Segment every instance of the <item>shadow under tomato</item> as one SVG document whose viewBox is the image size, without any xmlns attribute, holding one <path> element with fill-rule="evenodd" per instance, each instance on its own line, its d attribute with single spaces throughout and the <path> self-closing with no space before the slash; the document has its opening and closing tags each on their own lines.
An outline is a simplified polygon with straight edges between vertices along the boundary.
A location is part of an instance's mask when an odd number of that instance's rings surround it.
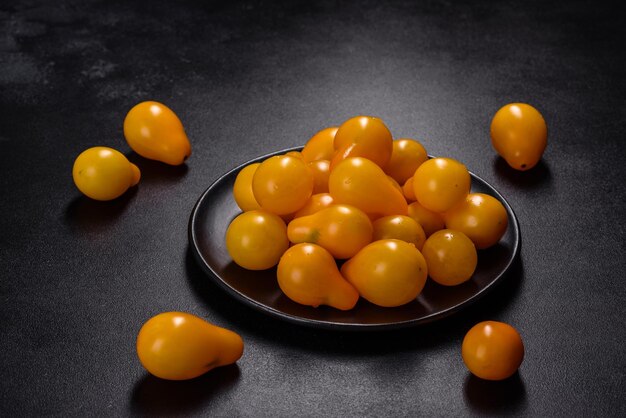
<svg viewBox="0 0 626 418">
<path fill-rule="evenodd" d="M 550 187 L 552 180 L 551 170 L 542 158 L 537 165 L 531 169 L 526 171 L 520 171 L 512 168 L 508 164 L 502 157 L 498 156 L 493 159 L 493 167 L 496 174 L 511 184 L 520 188 L 530 190 Z"/>
<path fill-rule="evenodd" d="M 136 165 L 140 169 L 141 175 L 140 184 L 165 184 L 176 183 L 185 177 L 188 171 L 188 167 L 186 163 L 180 165 L 174 166 L 158 161 L 145 158 L 132 151 L 125 154 L 129 161 Z"/>
<path fill-rule="evenodd" d="M 170 381 L 161 379 L 149 374 L 142 377 L 135 385 L 132 392 L 129 407 L 131 413 L 135 414 L 158 415 L 185 415 L 197 412 L 212 399 L 222 396 L 236 384 L 240 376 L 240 370 L 237 364 L 216 368 L 197 378 L 184 381 Z"/>
<path fill-rule="evenodd" d="M 83 195 L 79 195 L 69 203 L 64 212 L 64 222 L 70 226 L 75 227 L 84 232 L 96 232 L 116 222 L 124 213 L 126 209 L 137 193 L 139 187 L 135 186 L 130 188 L 121 196 L 110 201 L 97 201 Z"/>
<path fill-rule="evenodd" d="M 525 385 L 519 373 L 517 371 L 514 375 L 507 379 L 500 381 L 491 381 L 480 379 L 469 372 L 464 384 L 464 399 L 466 404 L 473 410 L 481 414 L 519 414 L 525 410 L 527 403 L 527 397 Z"/>
</svg>

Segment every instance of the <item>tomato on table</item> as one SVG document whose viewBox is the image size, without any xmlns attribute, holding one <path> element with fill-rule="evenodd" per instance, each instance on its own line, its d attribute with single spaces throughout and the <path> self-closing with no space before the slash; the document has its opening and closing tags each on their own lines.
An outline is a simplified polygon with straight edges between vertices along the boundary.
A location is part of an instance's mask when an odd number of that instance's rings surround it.
<svg viewBox="0 0 626 418">
<path fill-rule="evenodd" d="M 524 346 L 520 335 L 516 329 L 505 323 L 494 321 L 486 321 L 477 324 L 468 331 L 462 343 L 462 358 L 469 370 L 478 377 L 488 380 L 503 380 L 513 375 L 519 369 L 524 357 Z"/>
</svg>

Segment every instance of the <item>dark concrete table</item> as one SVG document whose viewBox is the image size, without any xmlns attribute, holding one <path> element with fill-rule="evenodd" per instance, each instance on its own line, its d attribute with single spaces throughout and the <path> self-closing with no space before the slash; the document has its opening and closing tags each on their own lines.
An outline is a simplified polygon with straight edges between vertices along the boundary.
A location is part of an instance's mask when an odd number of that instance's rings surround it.
<svg viewBox="0 0 626 418">
<path fill-rule="evenodd" d="M 502 413 L 536 416 L 625 416 L 625 187 L 624 102 L 624 21 L 611 6 L 581 2 L 479 2 L 464 6 L 442 1 L 291 2 L 33 1 L 0 4 L 0 273 L 0 415 L 86 416 L 140 414 L 245 416 L 439 416 Z M 188 251 L 187 219 L 198 196 L 223 172 L 260 154 L 303 144 L 313 133 L 360 113 L 383 117 L 395 136 L 420 139 L 430 153 L 457 158 L 503 193 L 519 216 L 523 241 L 520 261 L 502 283 L 479 303 L 446 320 L 411 330 L 370 334 L 340 333 L 297 327 L 263 315 L 233 300 L 204 275 Z M 156 313 L 172 310 L 188 311 L 242 334 L 246 352 L 236 366 L 218 369 L 195 381 L 172 384 L 147 375 L 135 355 L 135 337 L 143 322 Z M 124 115 L 137 102 L 150 99 L 164 102 L 179 114 L 193 143 L 193 154 L 185 166 L 172 168 L 132 155 L 121 134 Z M 487 129 L 497 108 L 514 100 L 531 103 L 543 113 L 549 126 L 549 145 L 540 166 L 524 174 L 513 172 L 492 152 Z M 504 383 L 492 384 L 471 377 L 459 357 L 462 338 L 471 325 L 490 318 L 517 326 L 525 341 L 527 355 L 518 375 Z M 114 202 L 99 204 L 81 196 L 71 181 L 72 160 L 85 148 L 97 145 L 111 146 L 129 154 L 144 172 L 140 186 Z"/>
</svg>

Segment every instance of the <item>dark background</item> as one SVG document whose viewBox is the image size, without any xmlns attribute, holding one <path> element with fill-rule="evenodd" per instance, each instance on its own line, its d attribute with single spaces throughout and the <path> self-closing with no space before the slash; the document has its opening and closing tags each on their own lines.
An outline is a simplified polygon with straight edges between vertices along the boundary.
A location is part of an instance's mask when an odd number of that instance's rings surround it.
<svg viewBox="0 0 626 418">
<path fill-rule="evenodd" d="M 609 416 L 626 414 L 625 306 L 626 148 L 624 144 L 625 90 L 624 20 L 610 4 L 575 2 L 475 2 L 470 6 L 444 1 L 250 2 L 81 1 L 3 1 L 0 7 L 0 372 L 0 415 L 54 415 L 197 414 L 256 416 L 372 416 L 493 414 Z M 441 322 L 404 331 L 358 334 L 315 330 L 280 322 L 235 302 L 204 275 L 189 253 L 187 237 L 187 220 L 197 198 L 220 174 L 258 155 L 305 143 L 316 131 L 362 113 L 382 117 L 396 137 L 418 138 L 431 154 L 457 158 L 499 190 L 518 214 L 523 242 L 520 260 L 497 288 L 477 304 Z M 151 378 L 142 368 L 135 353 L 135 338 L 143 322 L 155 314 L 172 310 L 188 311 L 241 334 L 246 352 L 237 365 L 215 370 L 194 381 L 174 383 Z M 164 102 L 180 116 L 192 143 L 193 155 L 183 167 L 171 167 L 131 154 L 121 132 L 124 115 L 135 103 L 150 99 Z M 490 147 L 489 122 L 499 106 L 516 101 L 531 103 L 543 113 L 549 128 L 549 144 L 541 164 L 528 173 L 512 172 Z M 472 325 L 487 318 L 507 322 L 521 331 L 527 353 L 518 375 L 503 383 L 488 383 L 472 377 L 461 362 L 460 349 L 463 336 Z M 72 183 L 71 168 L 77 154 L 95 145 L 111 146 L 125 153 L 143 170 L 141 184 L 114 202 L 98 203 L 81 196 Z"/>
</svg>

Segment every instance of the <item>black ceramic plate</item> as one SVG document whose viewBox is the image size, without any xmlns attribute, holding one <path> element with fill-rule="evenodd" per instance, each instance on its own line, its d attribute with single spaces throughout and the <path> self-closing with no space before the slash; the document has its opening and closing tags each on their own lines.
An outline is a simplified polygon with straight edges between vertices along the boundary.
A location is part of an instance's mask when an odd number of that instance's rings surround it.
<svg viewBox="0 0 626 418">
<path fill-rule="evenodd" d="M 290 300 L 281 291 L 276 280 L 276 269 L 261 271 L 248 271 L 232 262 L 225 245 L 225 233 L 231 220 L 240 213 L 232 194 L 233 185 L 238 172 L 248 164 L 262 161 L 270 156 L 301 149 L 293 148 L 260 157 L 233 169 L 219 178 L 201 195 L 191 214 L 189 225 L 189 237 L 191 248 L 197 260 L 210 279 L 214 281 L 231 296 L 243 303 L 277 318 L 299 324 L 331 329 L 358 330 L 389 329 L 419 325 L 439 319 L 458 311 L 476 300 L 504 276 L 520 250 L 520 233 L 517 219 L 509 204 L 495 189 L 478 176 L 472 174 L 472 191 L 492 195 L 506 207 L 509 219 L 508 229 L 498 244 L 486 250 L 479 251 L 478 265 L 473 277 L 462 285 L 451 287 L 441 286 L 428 279 L 425 287 L 416 300 L 398 308 L 384 308 L 373 305 L 361 298 L 353 310 L 343 311 L 324 306 L 316 308 L 300 305 Z"/>
</svg>

